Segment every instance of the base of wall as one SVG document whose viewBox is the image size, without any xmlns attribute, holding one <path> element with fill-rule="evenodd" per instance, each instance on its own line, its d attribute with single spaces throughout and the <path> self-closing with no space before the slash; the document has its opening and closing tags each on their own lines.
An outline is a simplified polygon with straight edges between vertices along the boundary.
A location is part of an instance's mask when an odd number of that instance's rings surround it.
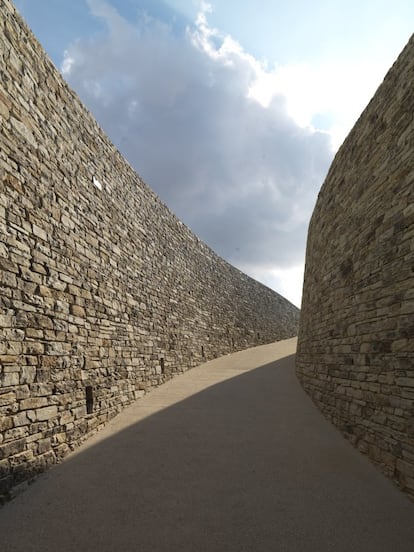
<svg viewBox="0 0 414 552">
<path fill-rule="evenodd" d="M 335 426 L 350 444 L 369 459 L 376 469 L 389 479 L 414 502 L 414 468 L 403 459 L 401 448 L 397 433 L 386 442 L 382 431 L 375 433 L 372 429 L 368 430 L 357 416 L 351 414 L 349 410 L 356 409 L 355 404 L 342 402 L 335 398 L 335 393 L 318 388 L 318 380 L 313 381 L 297 366 L 296 373 L 301 386 L 327 420 Z"/>
</svg>

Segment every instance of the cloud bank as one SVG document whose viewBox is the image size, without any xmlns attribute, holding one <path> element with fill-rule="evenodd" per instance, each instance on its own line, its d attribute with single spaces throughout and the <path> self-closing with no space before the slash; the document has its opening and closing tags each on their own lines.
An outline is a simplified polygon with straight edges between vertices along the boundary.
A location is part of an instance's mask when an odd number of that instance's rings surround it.
<svg viewBox="0 0 414 552">
<path fill-rule="evenodd" d="M 269 94 L 264 103 L 258 95 L 258 82 L 266 80 L 266 69 L 229 36 L 223 35 L 207 23 L 208 5 L 203 6 L 195 22 L 183 32 L 177 32 L 173 23 L 167 23 L 143 13 L 133 22 L 125 20 L 107 1 L 89 0 L 90 12 L 105 23 L 105 31 L 90 39 L 75 42 L 66 50 L 62 70 L 64 75 L 132 166 L 169 206 L 199 237 L 230 262 L 298 303 L 301 290 L 288 285 L 293 271 L 300 272 L 303 265 L 307 227 L 317 194 L 332 158 L 329 136 L 310 128 L 303 128 L 288 115 L 285 96 Z"/>
</svg>

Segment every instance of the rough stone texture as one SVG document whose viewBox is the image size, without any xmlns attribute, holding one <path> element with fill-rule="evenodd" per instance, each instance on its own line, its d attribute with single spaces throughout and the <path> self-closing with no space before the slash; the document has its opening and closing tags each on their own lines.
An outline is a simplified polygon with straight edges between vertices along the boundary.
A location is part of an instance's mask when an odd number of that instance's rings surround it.
<svg viewBox="0 0 414 552">
<path fill-rule="evenodd" d="M 414 499 L 414 116 L 414 37 L 412 37 L 336 156 L 320 193 L 309 228 L 305 276 L 297 359 L 297 373 L 304 387 L 321 409 L 360 450 L 368 455 L 381 469 Z"/>
<path fill-rule="evenodd" d="M 226 263 L 189 231 L 141 180 L 120 155 L 73 92 L 67 86 L 8 0 L 0 0 L 0 411 L 0 498 L 15 485 L 55 462 L 146 390 L 203 361 L 240 349 L 296 335 L 299 310 L 283 298 Z"/>
</svg>

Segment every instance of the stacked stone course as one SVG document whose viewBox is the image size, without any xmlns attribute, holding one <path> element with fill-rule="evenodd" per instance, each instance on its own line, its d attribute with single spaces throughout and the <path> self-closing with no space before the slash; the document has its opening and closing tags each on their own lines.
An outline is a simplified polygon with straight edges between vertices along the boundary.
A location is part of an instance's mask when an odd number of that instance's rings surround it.
<svg viewBox="0 0 414 552">
<path fill-rule="evenodd" d="M 0 399 L 0 497 L 5 497 L 13 486 L 59 460 L 124 407 L 152 387 L 205 360 L 240 349 L 293 336 L 297 333 L 298 310 L 281 296 L 230 266 L 188 230 L 130 168 L 71 90 L 67 86 L 8 0 L 0 0 Z"/>
<path fill-rule="evenodd" d="M 412 37 L 336 156 L 320 193 L 309 227 L 305 275 L 297 358 L 297 373 L 304 387 L 321 409 L 362 452 L 366 453 L 383 472 L 414 498 L 414 37 Z"/>
</svg>

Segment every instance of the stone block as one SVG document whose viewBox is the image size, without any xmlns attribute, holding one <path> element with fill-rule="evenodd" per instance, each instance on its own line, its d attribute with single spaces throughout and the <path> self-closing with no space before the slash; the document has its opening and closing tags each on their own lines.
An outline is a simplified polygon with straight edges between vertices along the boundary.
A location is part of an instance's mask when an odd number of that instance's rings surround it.
<svg viewBox="0 0 414 552">
<path fill-rule="evenodd" d="M 31 390 L 28 385 L 23 385 L 21 384 L 16 390 L 15 388 L 16 397 L 17 401 L 19 401 L 27 398 L 30 396 L 30 392 Z"/>
<path fill-rule="evenodd" d="M 8 392 L 0 394 L 0 407 L 9 405 L 10 404 L 14 403 L 16 399 L 16 395 L 15 392 Z M 1 427 L 0 429 L 1 431 Z"/>
<path fill-rule="evenodd" d="M 47 406 L 49 400 L 45 397 L 31 397 L 20 401 L 19 405 L 21 410 L 25 410 L 43 408 L 41 407 Z"/>
<path fill-rule="evenodd" d="M 51 445 L 50 438 L 45 438 L 47 439 L 40 439 L 38 442 L 38 452 L 39 454 L 43 454 L 51 450 Z"/>
<path fill-rule="evenodd" d="M 36 409 L 36 416 L 38 421 L 47 421 L 57 416 L 57 407 L 55 406 L 50 406 L 48 407 Z"/>
<path fill-rule="evenodd" d="M 35 224 L 33 224 L 32 227 L 32 231 L 35 236 L 41 239 L 41 240 L 48 241 L 48 237 L 46 232 L 41 228 Z"/>
<path fill-rule="evenodd" d="M 28 425 L 30 422 L 27 416 L 26 412 L 19 412 L 19 413 L 13 416 L 13 423 L 14 427 L 20 427 L 18 426 Z"/>
<path fill-rule="evenodd" d="M 1 386 L 6 387 L 10 387 L 15 386 L 19 384 L 19 373 L 17 372 L 9 372 L 11 373 L 6 373 L 0 374 L 0 382 Z"/>
<path fill-rule="evenodd" d="M 28 365 L 26 365 L 21 367 L 20 376 L 20 384 L 29 384 L 34 382 L 35 381 L 36 373 L 36 366 Z"/>
<path fill-rule="evenodd" d="M 72 422 L 73 422 L 74 418 L 74 416 L 71 411 L 67 410 L 61 414 L 59 421 L 60 425 L 63 426 Z"/>
<path fill-rule="evenodd" d="M 13 354 L 11 355 L 0 355 L 0 364 L 4 365 L 15 364 L 18 360 L 18 356 Z"/>
<path fill-rule="evenodd" d="M 19 427 L 16 427 L 5 432 L 4 433 L 4 442 L 8 442 L 13 440 L 20 439 L 27 436 L 29 432 L 29 431 L 27 426 L 23 426 Z"/>
<path fill-rule="evenodd" d="M 396 384 L 399 386 L 403 387 L 407 387 L 414 388 L 414 376 L 412 377 L 397 377 L 396 380 Z"/>
<path fill-rule="evenodd" d="M 14 322 L 14 317 L 10 315 L 1 315 L 0 313 L 0 328 L 10 328 L 13 326 Z"/>
<path fill-rule="evenodd" d="M 82 307 L 78 305 L 71 305 L 70 310 L 71 314 L 72 314 L 75 316 L 83 318 L 86 316 L 85 309 Z"/>
<path fill-rule="evenodd" d="M 16 455 L 20 453 L 24 450 L 26 443 L 25 439 L 20 439 L 12 442 L 0 445 L 0 461 L 11 456 Z"/>
</svg>

